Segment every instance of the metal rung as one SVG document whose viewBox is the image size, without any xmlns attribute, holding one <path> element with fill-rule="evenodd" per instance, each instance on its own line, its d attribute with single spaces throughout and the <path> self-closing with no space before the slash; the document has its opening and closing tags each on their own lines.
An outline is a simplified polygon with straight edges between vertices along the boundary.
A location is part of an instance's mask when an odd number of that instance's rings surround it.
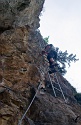
<svg viewBox="0 0 81 125">
<path fill-rule="evenodd" d="M 55 97 L 56 97 L 56 94 L 55 89 L 59 91 L 59 93 L 60 91 L 62 95 L 65 102 L 66 102 L 65 96 L 63 92 L 58 79 L 56 74 L 55 72 L 54 78 L 56 78 L 57 82 L 58 83 L 54 82 L 56 84 L 58 84 L 59 89 L 55 87 L 54 86 L 51 79 L 49 72 L 48 71 L 49 77 L 51 84 Z"/>
<path fill-rule="evenodd" d="M 61 92 L 61 90 L 55 87 L 54 86 L 55 89 Z"/>
<path fill-rule="evenodd" d="M 56 82 L 53 83 L 58 85 L 58 83 Z"/>
<path fill-rule="evenodd" d="M 61 91 L 63 97 L 66 103 L 66 99 L 61 87 L 58 79 L 56 73 L 55 76 L 57 80 L 57 82 Z"/>
<path fill-rule="evenodd" d="M 61 92 L 61 90 L 55 87 L 54 88 L 60 92 Z"/>
<path fill-rule="evenodd" d="M 56 97 L 56 93 L 52 82 L 49 72 L 48 73 L 48 74 L 50 81 L 53 91 L 55 97 Z"/>
</svg>

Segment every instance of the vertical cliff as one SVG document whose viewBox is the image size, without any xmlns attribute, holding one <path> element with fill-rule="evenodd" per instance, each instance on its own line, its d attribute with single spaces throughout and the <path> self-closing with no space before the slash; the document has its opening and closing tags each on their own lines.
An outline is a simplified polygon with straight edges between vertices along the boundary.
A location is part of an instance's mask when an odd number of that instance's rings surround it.
<svg viewBox="0 0 81 125">
<path fill-rule="evenodd" d="M 81 107 L 76 101 L 74 97 L 75 90 L 68 81 L 64 78 L 63 78 L 61 74 L 57 73 L 58 78 L 64 94 L 67 101 L 67 105 L 65 102 L 60 92 L 56 91 L 57 97 L 55 99 L 54 94 L 50 83 L 50 79 L 49 79 L 47 70 L 48 64 L 49 63 L 45 62 L 45 57 L 43 57 L 39 55 L 41 51 L 45 46 L 46 44 L 43 39 L 40 33 L 39 31 L 38 33 L 39 21 L 40 21 L 39 16 L 42 10 L 43 6 L 44 0 L 1 0 L 0 3 L 0 125 L 18 125 L 19 121 L 29 105 L 32 99 L 37 91 L 38 86 L 41 82 L 44 86 L 45 84 L 46 89 L 45 93 L 42 95 L 39 91 L 34 101 L 28 111 L 26 115 L 22 121 L 22 125 L 76 125 L 81 125 L 80 117 L 77 122 L 73 120 L 76 119 L 77 115 L 81 115 Z M 50 76 L 55 87 L 58 87 L 55 83 L 56 80 L 53 75 Z"/>
</svg>

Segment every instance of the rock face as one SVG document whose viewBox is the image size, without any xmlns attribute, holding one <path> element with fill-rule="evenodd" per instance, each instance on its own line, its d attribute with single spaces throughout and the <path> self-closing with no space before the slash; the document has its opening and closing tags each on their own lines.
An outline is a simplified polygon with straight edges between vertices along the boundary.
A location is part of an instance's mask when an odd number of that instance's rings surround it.
<svg viewBox="0 0 81 125">
<path fill-rule="evenodd" d="M 42 8 L 44 1 L 45 0 L 0 0 L 0 30 L 3 31 L 6 29 L 8 29 L 18 26 L 22 27 L 23 26 L 28 25 L 36 29 L 37 28 L 39 27 L 39 15 L 42 9 Z"/>
<path fill-rule="evenodd" d="M 61 86 L 67 102 L 67 104 L 65 103 L 61 93 L 56 90 L 57 99 L 54 96 L 47 70 L 48 64 L 49 63 L 45 62 L 46 58 L 41 56 L 40 55 L 41 50 L 45 47 L 46 44 L 42 38 L 41 34 L 36 30 L 39 26 L 39 16 L 43 6 L 44 0 L 1 0 L 0 3 L 0 125 L 19 125 L 19 121 L 22 117 L 27 108 L 31 102 L 34 96 L 37 91 L 39 84 L 41 84 L 45 86 L 46 90 L 43 94 L 39 90 L 34 101 L 28 111 L 26 115 L 23 119 L 21 123 L 23 125 L 81 125 L 81 107 L 76 101 L 77 100 L 73 97 L 76 92 L 75 90 L 68 81 L 64 78 L 63 78 L 61 74 L 57 73 L 57 77 Z M 57 80 L 53 75 L 50 75 L 53 85 L 58 88 L 57 84 L 54 83 L 58 81 Z M 74 120 L 75 118 L 76 120 L 77 115 L 80 115 L 78 119 L 78 121 Z"/>
</svg>

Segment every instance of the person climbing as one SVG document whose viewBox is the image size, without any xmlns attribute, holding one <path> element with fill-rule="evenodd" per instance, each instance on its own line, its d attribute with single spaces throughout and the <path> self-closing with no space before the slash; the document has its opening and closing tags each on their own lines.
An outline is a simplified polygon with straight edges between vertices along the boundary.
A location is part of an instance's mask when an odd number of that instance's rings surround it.
<svg viewBox="0 0 81 125">
<path fill-rule="evenodd" d="M 49 45 L 45 46 L 45 48 L 42 52 L 42 55 L 46 54 L 47 56 L 47 58 L 49 62 L 50 66 L 48 66 L 52 69 L 55 68 L 53 67 L 59 65 L 56 63 L 57 59 L 57 52 L 55 50 L 54 46 L 51 44 L 47 44 Z M 53 71 L 54 71 L 54 70 L 53 69 Z M 50 71 L 50 73 L 51 73 L 51 72 Z"/>
</svg>

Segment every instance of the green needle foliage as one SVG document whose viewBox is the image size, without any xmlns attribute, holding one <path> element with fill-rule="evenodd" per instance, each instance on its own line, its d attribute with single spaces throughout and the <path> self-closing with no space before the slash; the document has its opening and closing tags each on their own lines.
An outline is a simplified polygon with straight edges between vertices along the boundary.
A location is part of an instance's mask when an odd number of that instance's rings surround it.
<svg viewBox="0 0 81 125">
<path fill-rule="evenodd" d="M 46 43 L 49 43 L 49 36 L 47 37 L 45 37 L 44 40 Z"/>
<path fill-rule="evenodd" d="M 76 58 L 76 53 L 75 55 L 73 54 L 69 54 L 67 51 L 67 50 L 63 52 L 64 51 L 59 50 L 59 49 L 57 46 L 55 49 L 57 53 L 58 57 L 57 58 L 57 63 L 59 64 L 58 67 L 58 71 L 63 75 L 67 72 L 66 67 L 68 65 L 70 67 L 71 62 L 75 62 L 79 60 L 79 59 Z M 49 42 L 49 37 L 50 36 L 44 38 L 44 39 L 47 45 Z"/>
<path fill-rule="evenodd" d="M 61 72 L 63 75 L 67 72 L 66 67 L 67 63 L 70 68 L 70 66 L 71 62 L 75 62 L 79 60 L 79 59 L 76 58 L 76 53 L 75 55 L 71 54 L 68 54 L 67 50 L 63 52 L 64 51 L 59 50 L 59 48 L 57 46 L 55 49 L 57 53 L 58 57 L 57 56 L 57 61 L 59 65 L 58 68 L 60 73 Z"/>
</svg>

